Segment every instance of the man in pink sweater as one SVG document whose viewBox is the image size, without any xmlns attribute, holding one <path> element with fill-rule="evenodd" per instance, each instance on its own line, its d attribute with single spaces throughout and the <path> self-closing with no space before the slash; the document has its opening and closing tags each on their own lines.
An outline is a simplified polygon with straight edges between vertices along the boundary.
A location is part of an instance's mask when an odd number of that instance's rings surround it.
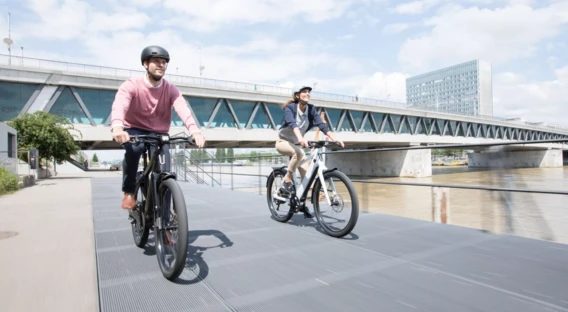
<svg viewBox="0 0 568 312">
<path fill-rule="evenodd" d="M 115 141 L 121 144 L 130 141 L 130 135 L 160 133 L 169 133 L 172 117 L 172 106 L 183 122 L 198 147 L 203 147 L 205 142 L 183 96 L 176 86 L 163 79 L 170 59 L 169 53 L 163 48 L 158 46 L 148 46 L 142 51 L 141 61 L 147 72 L 144 76 L 129 79 L 122 84 L 117 92 L 112 106 L 111 121 L 112 135 Z M 124 194 L 122 205 L 122 209 L 133 209 L 135 205 L 134 193 L 139 161 L 144 149 L 144 145 L 135 145 L 130 142 L 123 145 L 125 152 L 123 163 L 123 177 L 122 190 Z M 164 152 L 166 161 L 165 170 L 170 170 L 170 158 L 168 146 L 164 145 Z"/>
</svg>

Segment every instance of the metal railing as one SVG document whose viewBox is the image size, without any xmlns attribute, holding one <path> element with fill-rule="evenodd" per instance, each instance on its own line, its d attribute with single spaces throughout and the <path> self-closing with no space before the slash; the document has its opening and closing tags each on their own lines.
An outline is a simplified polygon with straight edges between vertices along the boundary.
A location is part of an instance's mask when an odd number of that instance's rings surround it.
<svg viewBox="0 0 568 312">
<path fill-rule="evenodd" d="M 49 70 L 56 70 L 84 74 L 91 76 L 123 78 L 128 78 L 143 75 L 144 71 L 84 64 L 25 57 L 17 56 L 11 56 L 4 54 L 0 54 L 0 64 L 22 67 Z M 435 112 L 439 114 L 450 116 L 465 116 L 482 120 L 490 120 L 520 125 L 524 125 L 547 129 L 556 129 L 567 130 L 568 126 L 542 124 L 537 122 L 531 122 L 520 120 L 512 120 L 508 118 L 494 116 L 476 115 L 465 113 L 456 113 L 440 112 L 433 108 L 416 108 L 408 107 L 405 102 L 392 101 L 388 100 L 345 95 L 314 91 L 311 98 L 316 99 L 343 102 L 355 102 L 359 104 L 402 109 L 417 112 Z M 172 74 L 166 74 L 166 79 L 172 82 L 200 86 L 241 90 L 252 92 L 274 94 L 286 96 L 291 96 L 293 91 L 291 88 L 280 87 L 257 83 L 240 82 Z"/>
<path fill-rule="evenodd" d="M 516 169 L 499 167 L 467 171 L 472 175 L 479 175 L 481 170 L 485 178 L 477 183 L 463 183 L 409 182 L 403 178 L 393 177 L 371 177 L 367 175 L 350 175 L 358 193 L 361 211 L 382 213 L 473 228 L 488 232 L 510 234 L 525 237 L 549 240 L 568 244 L 568 227 L 568 214 L 562 211 L 568 191 L 526 187 L 530 180 L 522 177 L 513 178 Z M 207 183 L 207 186 L 227 188 L 233 190 L 253 192 L 262 195 L 266 195 L 266 181 L 274 166 L 287 166 L 289 157 L 276 154 L 264 154 L 253 156 L 236 155 L 232 157 L 217 158 L 208 153 L 205 157 L 198 162 L 202 165 L 191 168 L 200 176 L 206 175 L 219 182 L 215 185 Z M 425 149 L 438 149 L 437 145 L 416 147 L 388 148 L 371 150 L 331 151 L 324 153 L 359 153 L 396 150 Z M 464 148 L 464 145 L 448 145 L 441 148 Z M 439 197 L 442 192 L 446 196 L 442 205 Z M 564 143 L 568 140 L 546 140 Z M 497 146 L 506 144 L 494 143 L 489 145 Z M 540 143 L 536 142 L 520 142 L 527 144 Z M 204 182 L 191 181 L 203 185 Z M 400 196 L 406 193 L 413 196 Z M 434 175 L 426 180 L 435 179 Z M 440 215 L 447 216 L 445 220 Z"/>
</svg>

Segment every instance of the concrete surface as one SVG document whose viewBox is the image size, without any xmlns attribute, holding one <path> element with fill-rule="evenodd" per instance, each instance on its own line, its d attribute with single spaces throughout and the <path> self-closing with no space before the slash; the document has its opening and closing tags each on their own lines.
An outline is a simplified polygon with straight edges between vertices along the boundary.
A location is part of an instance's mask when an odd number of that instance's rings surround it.
<svg viewBox="0 0 568 312">
<path fill-rule="evenodd" d="M 406 150 L 360 153 L 348 153 L 326 154 L 326 167 L 331 168 L 336 167 L 349 176 L 354 175 L 374 177 L 416 177 L 414 178 L 428 177 L 432 175 L 431 149 L 425 149 L 421 150 Z"/>
<path fill-rule="evenodd" d="M 37 181 L 36 185 L 22 189 L 13 194 L 0 197 L 0 233 L 5 233 L 4 238 L 0 235 L 0 310 L 8 312 L 33 311 L 55 311 L 59 312 L 70 311 L 97 311 L 98 301 L 95 257 L 94 248 L 92 207 L 90 178 L 56 177 L 50 179 Z"/>
<path fill-rule="evenodd" d="M 547 150 L 529 150 L 515 151 L 495 152 L 489 151 L 481 153 L 468 153 L 468 166 L 474 168 L 522 168 L 545 167 L 563 167 L 563 151 L 560 149 L 549 149 Z"/>
</svg>

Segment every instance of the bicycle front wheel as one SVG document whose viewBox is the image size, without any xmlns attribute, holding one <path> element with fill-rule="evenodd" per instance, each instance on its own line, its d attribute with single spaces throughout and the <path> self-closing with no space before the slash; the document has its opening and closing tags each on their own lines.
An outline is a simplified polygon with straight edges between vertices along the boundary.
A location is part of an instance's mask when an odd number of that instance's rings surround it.
<svg viewBox="0 0 568 312">
<path fill-rule="evenodd" d="M 148 217 L 144 212 L 146 202 L 146 198 L 145 189 L 142 184 L 140 188 L 136 191 L 136 204 L 134 209 L 128 213 L 131 220 L 132 233 L 136 247 L 144 248 L 147 242 L 151 225 L 151 222 Z M 138 181 L 141 177 L 141 173 L 139 172 L 137 176 Z"/>
<path fill-rule="evenodd" d="M 181 189 L 175 180 L 171 179 L 167 179 L 160 183 L 159 192 L 161 203 L 160 211 L 157 213 L 160 217 L 161 229 L 159 227 L 157 221 L 154 230 L 154 236 L 156 252 L 161 271 L 166 279 L 171 280 L 176 279 L 182 272 L 186 263 L 188 244 L 188 221 L 185 200 Z"/>
<path fill-rule="evenodd" d="M 324 232 L 330 236 L 340 238 L 350 233 L 357 223 L 359 212 L 358 198 L 354 187 L 350 179 L 343 173 L 339 171 L 332 171 L 324 173 L 324 184 L 318 179 L 314 187 L 312 194 L 312 201 L 317 220 Z M 323 189 L 327 190 L 327 198 Z"/>
</svg>

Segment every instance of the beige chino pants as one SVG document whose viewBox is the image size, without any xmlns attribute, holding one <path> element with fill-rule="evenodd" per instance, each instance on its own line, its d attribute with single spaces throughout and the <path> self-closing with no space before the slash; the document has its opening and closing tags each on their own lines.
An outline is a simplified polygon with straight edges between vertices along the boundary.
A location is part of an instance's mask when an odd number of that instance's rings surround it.
<svg viewBox="0 0 568 312">
<path fill-rule="evenodd" d="M 297 168 L 300 173 L 302 180 L 304 178 L 307 172 L 306 166 L 310 164 L 306 163 L 303 166 L 299 167 L 299 163 L 304 159 L 305 154 L 301 145 L 296 145 L 285 140 L 280 139 L 276 141 L 275 147 L 278 152 L 283 155 L 291 157 L 288 167 L 288 171 L 291 173 L 295 172 Z"/>
</svg>

